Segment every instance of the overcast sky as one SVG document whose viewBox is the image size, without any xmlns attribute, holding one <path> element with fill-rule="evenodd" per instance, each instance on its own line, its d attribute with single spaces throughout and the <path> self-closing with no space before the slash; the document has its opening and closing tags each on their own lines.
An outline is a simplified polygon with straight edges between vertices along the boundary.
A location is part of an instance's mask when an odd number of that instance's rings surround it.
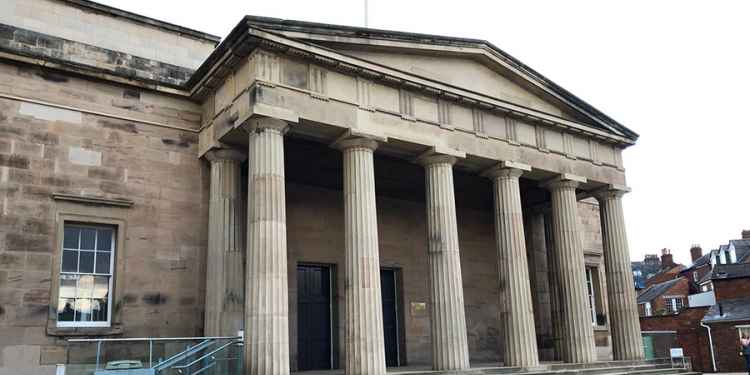
<svg viewBox="0 0 750 375">
<path fill-rule="evenodd" d="M 689 264 L 689 246 L 699 243 L 705 251 L 739 237 L 743 228 L 750 228 L 750 179 L 748 159 L 750 127 L 746 115 L 749 106 L 750 68 L 750 2 L 734 1 L 514 1 L 443 1 L 369 0 L 369 27 L 484 39 L 496 45 L 641 135 L 637 144 L 626 150 L 624 159 L 629 186 L 634 190 L 625 197 L 625 212 L 632 259 L 642 259 L 644 254 L 670 248 L 678 261 Z M 179 0 L 97 0 L 105 4 L 224 37 L 245 14 L 358 26 L 363 26 L 364 0 L 216 0 L 199 2 Z"/>
</svg>

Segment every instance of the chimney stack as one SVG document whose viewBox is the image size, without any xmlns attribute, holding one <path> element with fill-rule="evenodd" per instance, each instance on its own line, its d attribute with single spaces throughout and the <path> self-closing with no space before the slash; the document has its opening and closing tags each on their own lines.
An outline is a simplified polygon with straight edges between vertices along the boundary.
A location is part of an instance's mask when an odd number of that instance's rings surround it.
<svg viewBox="0 0 750 375">
<path fill-rule="evenodd" d="M 661 267 L 662 269 L 671 268 L 675 265 L 673 259 L 673 257 L 670 250 L 665 248 L 661 250 L 662 255 L 661 256 Z"/>
<path fill-rule="evenodd" d="M 694 262 L 698 260 L 703 254 L 702 253 L 702 249 L 699 244 L 695 244 L 691 246 L 690 251 L 692 262 Z"/>
<path fill-rule="evenodd" d="M 743 240 L 744 239 L 750 239 L 750 230 L 749 230 L 745 229 L 747 230 L 742 230 L 741 235 Z"/>
</svg>

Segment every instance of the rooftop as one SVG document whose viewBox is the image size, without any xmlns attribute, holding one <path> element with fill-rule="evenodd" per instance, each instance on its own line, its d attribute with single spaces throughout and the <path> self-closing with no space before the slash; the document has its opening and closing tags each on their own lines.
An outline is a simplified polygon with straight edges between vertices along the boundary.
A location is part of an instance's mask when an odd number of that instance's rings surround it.
<svg viewBox="0 0 750 375">
<path fill-rule="evenodd" d="M 750 320 L 750 297 L 725 300 L 710 307 L 702 321 L 708 323 L 718 322 L 741 321 Z"/>
<path fill-rule="evenodd" d="M 652 285 L 639 294 L 637 299 L 637 303 L 644 303 L 649 302 L 665 293 L 679 282 L 683 278 L 676 278 L 664 282 Z"/>
</svg>

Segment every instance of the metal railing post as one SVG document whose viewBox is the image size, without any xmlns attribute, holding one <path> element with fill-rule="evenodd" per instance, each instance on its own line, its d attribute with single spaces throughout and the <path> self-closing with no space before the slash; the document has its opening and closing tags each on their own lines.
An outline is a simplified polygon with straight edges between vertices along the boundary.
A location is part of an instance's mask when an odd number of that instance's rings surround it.
<svg viewBox="0 0 750 375">
<path fill-rule="evenodd" d="M 153 341 L 151 338 L 149 341 L 149 368 L 153 367 Z"/>
<path fill-rule="evenodd" d="M 99 370 L 100 363 L 100 359 L 101 347 L 102 341 L 97 341 L 97 345 L 96 364 L 96 370 Z"/>
</svg>

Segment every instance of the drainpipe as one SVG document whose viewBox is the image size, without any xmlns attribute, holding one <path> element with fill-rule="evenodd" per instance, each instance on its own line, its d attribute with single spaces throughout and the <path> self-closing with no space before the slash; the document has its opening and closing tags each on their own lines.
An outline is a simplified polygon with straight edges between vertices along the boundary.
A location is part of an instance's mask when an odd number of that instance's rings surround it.
<svg viewBox="0 0 750 375">
<path fill-rule="evenodd" d="M 701 321 L 700 326 L 701 326 L 707 329 L 709 341 L 710 351 L 712 364 L 713 372 L 717 371 L 714 354 L 714 349 L 712 341 L 711 328 L 707 325 Z"/>
</svg>

